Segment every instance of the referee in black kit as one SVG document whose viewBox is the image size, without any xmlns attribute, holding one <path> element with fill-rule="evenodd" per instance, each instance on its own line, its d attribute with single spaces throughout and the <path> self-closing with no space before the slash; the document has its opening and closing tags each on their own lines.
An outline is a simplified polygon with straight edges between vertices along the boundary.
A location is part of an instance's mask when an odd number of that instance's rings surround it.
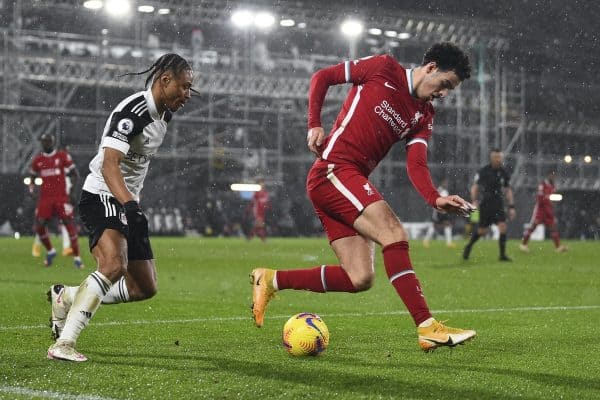
<svg viewBox="0 0 600 400">
<path fill-rule="evenodd" d="M 504 206 L 504 197 L 508 205 L 508 214 L 509 220 L 515 219 L 516 213 L 513 200 L 513 193 L 509 183 L 510 176 L 503 167 L 503 154 L 500 149 L 495 148 L 490 151 L 490 163 L 479 170 L 475 177 L 474 182 L 470 189 L 471 197 L 471 203 L 477 206 L 480 211 L 480 216 L 478 228 L 474 229 L 470 240 L 464 249 L 463 254 L 463 259 L 468 260 L 473 246 L 480 237 L 487 234 L 490 225 L 497 224 L 500 234 L 499 241 L 500 261 L 512 261 L 506 254 L 507 227 L 506 220 L 506 214 Z"/>
</svg>

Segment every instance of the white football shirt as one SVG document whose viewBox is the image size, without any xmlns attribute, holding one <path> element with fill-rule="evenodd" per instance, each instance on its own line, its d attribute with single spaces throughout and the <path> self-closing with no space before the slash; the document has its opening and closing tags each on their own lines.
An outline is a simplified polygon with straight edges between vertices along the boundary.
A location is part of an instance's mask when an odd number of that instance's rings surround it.
<svg viewBox="0 0 600 400">
<path fill-rule="evenodd" d="M 98 152 L 89 165 L 90 172 L 84 181 L 83 189 L 91 193 L 113 196 L 105 182 L 101 172 L 104 156 L 104 148 L 112 148 L 122 152 L 125 156 L 119 165 L 128 189 L 138 201 L 148 169 L 150 159 L 155 155 L 163 140 L 166 133 L 167 125 L 173 115 L 168 110 L 161 116 L 158 112 L 150 89 L 133 94 L 121 101 L 109 116 L 104 129 Z"/>
</svg>

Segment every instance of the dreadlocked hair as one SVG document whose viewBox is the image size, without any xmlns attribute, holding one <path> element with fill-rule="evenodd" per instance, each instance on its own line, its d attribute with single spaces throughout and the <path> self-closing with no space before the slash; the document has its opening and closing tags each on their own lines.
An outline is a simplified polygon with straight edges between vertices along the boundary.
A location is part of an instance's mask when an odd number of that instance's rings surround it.
<svg viewBox="0 0 600 400">
<path fill-rule="evenodd" d="M 167 53 L 158 58 L 149 68 L 143 71 L 135 73 L 127 73 L 120 76 L 135 75 L 142 75 L 148 73 L 149 74 L 145 82 L 145 87 L 152 83 L 155 79 L 167 71 L 171 71 L 175 76 L 186 70 L 192 70 L 190 64 L 182 57 L 174 53 Z"/>
</svg>

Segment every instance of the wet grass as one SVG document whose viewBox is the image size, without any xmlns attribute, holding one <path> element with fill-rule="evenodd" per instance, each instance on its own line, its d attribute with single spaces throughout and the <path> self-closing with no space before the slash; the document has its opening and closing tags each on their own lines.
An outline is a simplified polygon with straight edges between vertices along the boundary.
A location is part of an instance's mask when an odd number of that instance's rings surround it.
<svg viewBox="0 0 600 400">
<path fill-rule="evenodd" d="M 376 284 L 370 291 L 353 295 L 340 293 L 318 294 L 299 291 L 284 291 L 271 303 L 264 328 L 254 328 L 249 314 L 250 288 L 248 274 L 253 267 L 264 265 L 283 268 L 299 268 L 335 262 L 325 239 L 272 239 L 266 244 L 235 239 L 153 238 L 159 278 L 159 294 L 149 301 L 102 307 L 79 339 L 78 349 L 89 357 L 89 362 L 77 364 L 46 360 L 46 349 L 51 343 L 49 328 L 45 327 L 50 311 L 44 295 L 50 283 L 79 284 L 91 270 L 92 261 L 88 253 L 83 255 L 88 268 L 80 272 L 71 267 L 71 259 L 59 256 L 53 268 L 41 267 L 41 260 L 30 257 L 31 239 L 0 239 L 0 292 L 3 305 L 0 309 L 0 398 L 174 399 L 341 398 L 481 399 L 600 398 L 600 364 L 596 342 L 600 317 L 600 247 L 597 242 L 571 242 L 569 253 L 555 254 L 549 242 L 531 244 L 531 254 L 518 254 L 516 241 L 508 244 L 513 263 L 498 262 L 496 242 L 486 241 L 477 244 L 468 263 L 460 259 L 460 248 L 448 249 L 439 241 L 426 250 L 417 242 L 412 243 L 411 258 L 431 307 L 439 319 L 449 319 L 449 325 L 477 329 L 478 337 L 467 345 L 426 354 L 418 350 L 414 326 L 387 279 L 378 255 Z M 318 358 L 291 358 L 280 343 L 281 328 L 290 315 L 304 311 L 320 313 L 331 331 L 330 348 Z"/>
</svg>

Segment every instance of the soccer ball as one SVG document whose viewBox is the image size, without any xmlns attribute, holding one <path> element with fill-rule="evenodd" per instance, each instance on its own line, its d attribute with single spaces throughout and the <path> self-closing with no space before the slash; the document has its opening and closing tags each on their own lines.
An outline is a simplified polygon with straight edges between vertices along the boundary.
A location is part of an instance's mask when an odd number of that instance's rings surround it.
<svg viewBox="0 0 600 400">
<path fill-rule="evenodd" d="M 323 352 L 327 347 L 329 343 L 329 332 L 327 326 L 318 315 L 311 313 L 301 313 L 293 316 L 286 322 L 283 328 L 283 344 L 290 355 L 299 356 L 316 356 Z"/>
</svg>

